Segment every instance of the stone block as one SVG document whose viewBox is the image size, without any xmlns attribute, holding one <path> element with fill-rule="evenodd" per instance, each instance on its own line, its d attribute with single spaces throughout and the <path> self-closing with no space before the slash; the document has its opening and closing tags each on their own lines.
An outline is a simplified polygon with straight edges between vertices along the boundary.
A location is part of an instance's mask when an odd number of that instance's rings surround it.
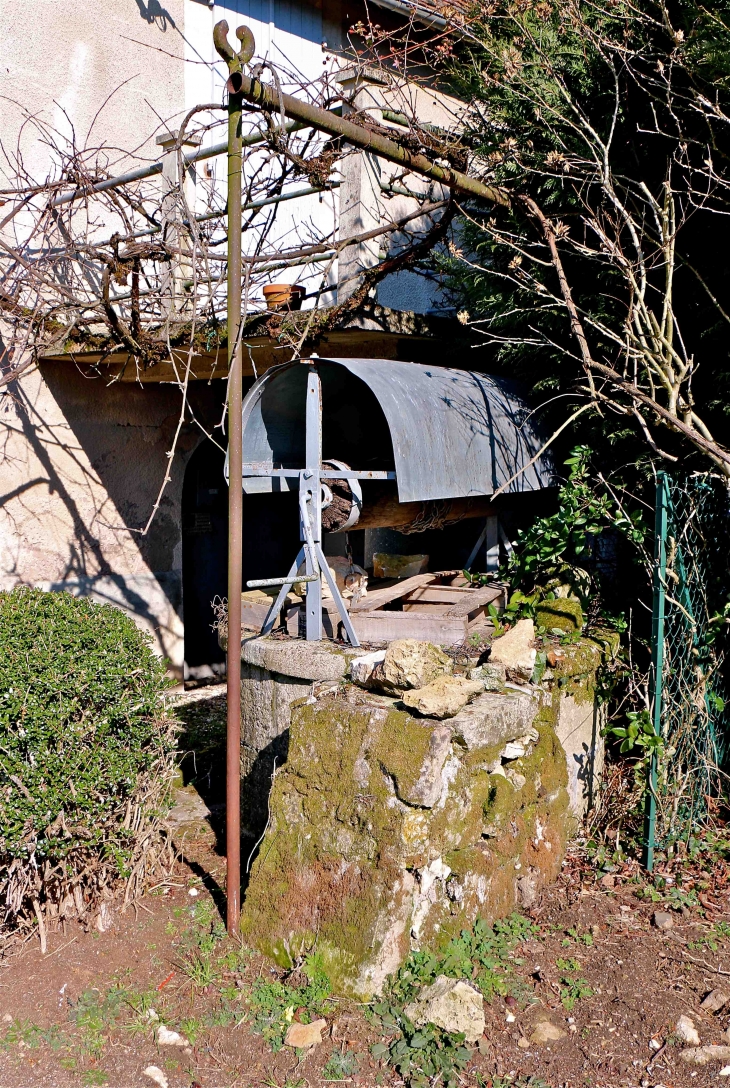
<svg viewBox="0 0 730 1088">
<path fill-rule="evenodd" d="M 479 680 L 472 680 L 461 676 L 441 675 L 422 688 L 405 692 L 402 697 L 403 703 L 409 708 L 424 716 L 440 719 L 452 718 L 472 699 L 484 691 L 484 684 Z"/>
<path fill-rule="evenodd" d="M 494 640 L 491 646 L 490 655 L 490 662 L 498 663 L 504 665 L 508 676 L 518 680 L 530 681 L 533 672 L 536 658 L 536 650 L 533 645 L 535 636 L 533 620 L 523 619 L 517 622 L 513 628 L 504 635 Z"/>
<path fill-rule="evenodd" d="M 582 630 L 584 619 L 580 602 L 573 598 L 559 598 L 551 601 L 544 601 L 536 608 L 536 619 L 538 626 L 544 627 L 548 631 L 559 631 L 569 633 Z"/>
<path fill-rule="evenodd" d="M 580 820 L 593 805 L 604 762 L 604 741 L 602 735 L 605 713 L 593 698 L 582 698 L 576 694 L 559 694 L 556 732 L 565 752 L 568 774 L 568 789 L 571 810 Z"/>
<path fill-rule="evenodd" d="M 307 642 L 303 640 L 275 640 L 264 637 L 255 637 L 244 641 L 242 645 L 242 662 L 285 676 L 307 681 L 337 680 L 345 676 L 349 669 L 350 661 L 357 656 L 362 656 L 361 651 L 355 649 L 331 646 L 323 642 Z"/>
<path fill-rule="evenodd" d="M 527 689 L 523 692 L 512 689 L 502 693 L 486 692 L 476 698 L 448 722 L 454 736 L 470 750 L 489 747 L 511 741 L 528 733 L 540 709 L 540 695 Z"/>
<path fill-rule="evenodd" d="M 482 720 L 481 743 L 470 751 L 448 726 L 416 718 L 391 705 L 370 705 L 360 688 L 293 706 L 287 760 L 277 773 L 270 798 L 271 820 L 252 869 L 242 913 L 242 938 L 286 966 L 315 946 L 337 991 L 363 999 L 380 992 L 387 976 L 396 970 L 411 948 L 439 944 L 483 916 L 488 921 L 506 915 L 527 898 L 534 902 L 544 884 L 558 874 L 569 831 L 564 754 L 547 719 L 536 727 L 539 740 L 518 762 L 525 784 L 519 791 L 505 778 L 487 773 L 504 746 L 504 721 L 491 730 Z M 484 697 L 520 705 L 511 736 L 525 736 L 540 705 L 530 694 L 490 695 Z M 484 824 L 492 826 L 494 835 L 485 840 Z M 499 738 L 496 745 L 483 744 L 486 736 Z"/>
<path fill-rule="evenodd" d="M 467 1042 L 473 1043 L 484 1033 L 485 1027 L 484 1000 L 482 994 L 464 981 L 439 975 L 432 984 L 422 990 L 415 1001 L 405 1007 L 404 1014 L 417 1026 L 422 1026 L 430 1023 L 450 1033 L 463 1033 Z"/>
<path fill-rule="evenodd" d="M 374 668 L 371 678 L 374 686 L 391 693 L 422 688 L 441 675 L 452 672 L 452 659 L 437 646 L 427 641 L 408 638 L 393 640 L 387 648 L 383 661 Z"/>
</svg>

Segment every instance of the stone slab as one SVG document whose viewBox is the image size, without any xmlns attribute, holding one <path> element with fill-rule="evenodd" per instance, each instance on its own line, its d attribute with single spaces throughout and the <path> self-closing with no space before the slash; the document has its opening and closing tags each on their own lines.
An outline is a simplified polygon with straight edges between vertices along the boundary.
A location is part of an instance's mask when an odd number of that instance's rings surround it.
<svg viewBox="0 0 730 1088">
<path fill-rule="evenodd" d="M 503 693 L 487 692 L 479 696 L 448 721 L 455 737 L 463 742 L 469 750 L 491 746 L 513 740 L 527 733 L 540 709 L 541 701 L 538 693 L 527 689 L 523 692 L 512 688 Z"/>
<path fill-rule="evenodd" d="M 363 656 L 360 649 L 337 647 L 321 642 L 308 642 L 304 640 L 276 640 L 263 637 L 255 637 L 242 641 L 242 662 L 280 675 L 308 681 L 337 680 L 345 676 L 349 669 L 350 661 L 357 656 Z"/>
</svg>

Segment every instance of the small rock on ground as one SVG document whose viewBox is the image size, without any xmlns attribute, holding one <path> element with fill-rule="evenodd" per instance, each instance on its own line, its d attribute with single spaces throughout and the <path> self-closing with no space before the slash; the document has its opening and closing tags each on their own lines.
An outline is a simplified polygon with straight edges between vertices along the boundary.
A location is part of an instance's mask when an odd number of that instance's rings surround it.
<svg viewBox="0 0 730 1088">
<path fill-rule="evenodd" d="M 327 1026 L 326 1020 L 322 1019 L 318 1019 L 309 1024 L 304 1024 L 297 1022 L 293 1022 L 288 1029 L 285 1039 L 285 1044 L 292 1047 L 299 1048 L 308 1048 L 322 1043 L 322 1032 Z"/>
<path fill-rule="evenodd" d="M 441 719 L 455 716 L 470 700 L 484 691 L 484 684 L 480 681 L 472 681 L 462 677 L 441 675 L 423 688 L 403 693 L 402 700 L 405 705 L 426 717 Z"/>
<path fill-rule="evenodd" d="M 458 980 L 439 975 L 433 983 L 422 991 L 416 1000 L 404 1009 L 405 1014 L 415 1025 L 419 1026 L 431 1023 L 450 1033 L 463 1033 L 467 1042 L 475 1042 L 485 1031 L 484 1001 L 482 995 L 462 980 Z"/>
<path fill-rule="evenodd" d="M 674 922 L 672 915 L 666 912 L 660 911 L 655 911 L 653 915 L 653 923 L 656 928 L 663 932 L 665 932 L 673 928 Z"/>
<path fill-rule="evenodd" d="M 150 1065 L 143 1070 L 143 1075 L 147 1077 L 155 1083 L 160 1088 L 168 1088 L 168 1079 L 165 1073 L 158 1067 L 154 1065 Z"/>
<path fill-rule="evenodd" d="M 156 1038 L 158 1045 L 175 1046 L 186 1047 L 190 1045 L 187 1039 L 177 1032 L 168 1028 L 162 1023 L 157 1032 Z"/>
<path fill-rule="evenodd" d="M 699 1047 L 700 1043 L 700 1036 L 691 1018 L 686 1015 L 681 1015 L 678 1020 L 675 1026 L 675 1033 L 681 1041 L 692 1047 Z"/>
<path fill-rule="evenodd" d="M 567 1033 L 557 1026 L 549 1021 L 540 1021 L 536 1025 L 529 1039 L 530 1045 L 544 1045 L 550 1042 L 554 1042 L 566 1037 Z"/>
<path fill-rule="evenodd" d="M 700 1008 L 706 1011 L 713 1012 L 719 1012 L 730 1000 L 730 995 L 719 989 L 715 989 L 708 993 L 701 1003 Z"/>
<path fill-rule="evenodd" d="M 730 1062 L 730 1046 L 716 1045 L 707 1045 L 681 1051 L 679 1056 L 685 1062 L 689 1064 L 700 1065 L 706 1065 L 713 1061 L 722 1062 Z"/>
</svg>

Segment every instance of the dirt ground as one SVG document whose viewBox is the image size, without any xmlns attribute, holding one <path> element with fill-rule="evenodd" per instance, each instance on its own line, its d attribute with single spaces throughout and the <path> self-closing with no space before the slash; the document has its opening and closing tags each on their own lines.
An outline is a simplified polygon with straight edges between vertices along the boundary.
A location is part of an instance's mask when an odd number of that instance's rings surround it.
<svg viewBox="0 0 730 1088">
<path fill-rule="evenodd" d="M 286 1046 L 273 1053 L 250 1002 L 253 986 L 277 979 L 298 985 L 267 961 L 225 937 L 220 914 L 225 866 L 212 831 L 178 832 L 179 861 L 170 879 L 125 913 L 113 912 L 107 931 L 73 925 L 51 935 L 43 957 L 36 937 L 10 947 L 0 962 L 0 1088 L 76 1088 L 103 1084 L 118 1088 L 231 1088 L 250 1085 L 283 1088 L 316 1088 L 337 1082 L 363 1086 L 404 1084 L 393 1067 L 371 1055 L 372 1045 L 390 1041 L 369 1008 L 336 999 L 328 1007 L 323 1042 L 305 1053 Z M 702 1044 L 725 1044 L 730 1012 L 730 836 L 718 832 L 671 862 L 662 861 L 650 884 L 635 863 L 601 863 L 577 843 L 566 860 L 561 876 L 529 914 L 536 932 L 508 956 L 509 993 L 486 1004 L 486 1031 L 458 1082 L 469 1088 L 629 1088 L 669 1088 L 730 1083 L 720 1076 L 721 1062 L 696 1067 L 682 1062 L 675 1027 L 682 1013 L 692 1018 Z M 530 1042 L 536 1023 L 547 1018 L 565 1034 L 542 1046 Z M 728 990 L 728 1009 L 714 1014 L 699 1008 L 704 996 L 716 989 Z M 656 910 L 670 912 L 672 927 L 662 932 L 653 921 Z M 163 1045 L 161 1025 L 184 1037 L 178 1045 Z"/>
</svg>

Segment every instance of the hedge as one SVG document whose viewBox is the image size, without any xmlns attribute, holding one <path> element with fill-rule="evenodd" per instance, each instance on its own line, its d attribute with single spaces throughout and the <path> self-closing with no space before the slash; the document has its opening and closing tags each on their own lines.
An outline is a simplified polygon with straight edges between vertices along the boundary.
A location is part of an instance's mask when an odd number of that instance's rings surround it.
<svg viewBox="0 0 730 1088">
<path fill-rule="evenodd" d="M 0 593 L 0 906 L 2 927 L 7 930 L 36 918 L 41 926 L 53 919 L 83 915 L 95 904 L 126 885 L 126 896 L 137 895 L 160 865 L 167 847 L 163 819 L 174 769 L 175 727 L 164 698 L 168 683 L 163 662 L 152 652 L 151 640 L 119 609 L 62 593 L 22 588 Z"/>
</svg>

